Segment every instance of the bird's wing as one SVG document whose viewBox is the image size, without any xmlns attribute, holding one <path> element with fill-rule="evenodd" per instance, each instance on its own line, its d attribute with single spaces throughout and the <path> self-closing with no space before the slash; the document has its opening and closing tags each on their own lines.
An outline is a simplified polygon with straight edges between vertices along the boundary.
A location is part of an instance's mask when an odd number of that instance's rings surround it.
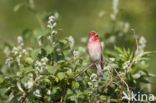
<svg viewBox="0 0 156 103">
<path fill-rule="evenodd" d="M 101 66 L 102 70 L 104 68 L 103 64 L 104 58 L 102 52 L 101 55 L 101 61 L 102 61 Z"/>
</svg>

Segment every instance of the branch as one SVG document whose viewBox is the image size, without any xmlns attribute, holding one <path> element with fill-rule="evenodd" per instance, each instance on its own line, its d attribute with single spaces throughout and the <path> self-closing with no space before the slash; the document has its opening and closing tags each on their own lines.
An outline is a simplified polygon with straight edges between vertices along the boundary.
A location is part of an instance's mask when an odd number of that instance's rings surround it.
<svg viewBox="0 0 156 103">
<path fill-rule="evenodd" d="M 124 88 L 124 83 L 122 83 L 122 85 L 120 95 L 119 103 L 123 102 L 122 101 L 122 95 Z"/>
<path fill-rule="evenodd" d="M 130 92 L 129 87 L 128 85 L 125 81 L 120 75 L 114 67 L 113 69 L 116 73 L 117 75 L 124 84 L 126 85 L 128 94 L 129 94 L 129 90 Z M 106 62 L 101 62 L 104 64 L 110 65 L 110 66 L 112 65 Z M 130 103 L 129 99 L 128 102 L 129 103 Z"/>
<path fill-rule="evenodd" d="M 106 85 L 103 90 L 104 90 L 113 83 L 113 82 L 116 78 L 117 77 L 113 78 L 113 76 L 112 78 L 113 72 L 112 70 L 111 79 Z"/>
<path fill-rule="evenodd" d="M 96 62 L 91 64 L 82 71 L 77 74 L 73 77 L 72 76 L 72 80 L 73 80 L 85 72 L 93 66 L 94 66 Z"/>
<path fill-rule="evenodd" d="M 130 90 L 129 91 L 129 86 L 128 85 L 125 81 L 120 75 L 117 71 L 118 70 L 114 69 L 117 74 L 117 75 L 124 84 L 126 85 L 128 94 L 129 94 Z M 128 102 L 129 103 L 130 103 L 129 99 Z"/>
<path fill-rule="evenodd" d="M 65 90 L 63 90 L 62 93 L 60 101 L 60 103 L 63 103 L 64 96 L 65 94 Z"/>
<path fill-rule="evenodd" d="M 27 94 L 25 94 L 22 101 L 20 102 L 23 103 L 24 103 L 26 98 L 27 98 Z"/>
<path fill-rule="evenodd" d="M 126 75 L 127 73 L 127 72 L 132 66 L 135 62 L 137 56 L 138 48 L 138 42 L 137 38 L 135 38 L 136 42 L 136 48 L 135 55 L 132 61 L 132 62 L 126 70 Z M 132 30 L 134 34 L 135 36 L 136 34 L 134 29 L 133 28 Z"/>
</svg>

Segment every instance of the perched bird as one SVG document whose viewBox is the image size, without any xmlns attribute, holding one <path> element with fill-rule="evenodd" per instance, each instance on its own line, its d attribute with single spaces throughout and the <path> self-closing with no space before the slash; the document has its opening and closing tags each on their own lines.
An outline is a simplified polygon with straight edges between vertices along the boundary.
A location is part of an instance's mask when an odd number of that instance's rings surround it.
<svg viewBox="0 0 156 103">
<path fill-rule="evenodd" d="M 90 58 L 92 62 L 103 61 L 103 57 L 101 44 L 97 33 L 96 31 L 90 31 L 89 33 L 88 46 L 88 50 Z M 103 67 L 103 64 L 101 63 L 97 63 L 95 64 L 96 66 L 99 78 L 100 79 L 104 78 L 103 77 L 102 71 Z"/>
</svg>

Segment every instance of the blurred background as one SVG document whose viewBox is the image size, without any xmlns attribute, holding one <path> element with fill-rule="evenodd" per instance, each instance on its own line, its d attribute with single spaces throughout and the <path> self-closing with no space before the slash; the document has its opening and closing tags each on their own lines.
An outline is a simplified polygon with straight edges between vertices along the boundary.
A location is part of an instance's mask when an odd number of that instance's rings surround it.
<svg viewBox="0 0 156 103">
<path fill-rule="evenodd" d="M 62 29 L 62 31 L 64 35 L 60 35 L 60 37 L 62 37 L 71 35 L 76 39 L 75 44 L 79 44 L 81 37 L 87 37 L 90 30 L 96 30 L 101 35 L 109 31 L 110 31 L 108 27 L 108 23 L 110 19 L 110 15 L 112 12 L 112 0 L 35 0 L 35 2 L 37 10 L 41 15 L 45 13 L 45 11 L 50 12 L 58 12 L 60 16 L 59 21 L 59 25 Z M 134 28 L 135 29 L 137 34 L 139 35 L 143 35 L 147 40 L 147 45 L 146 50 L 152 51 L 156 51 L 156 28 L 155 30 L 156 24 L 156 0 L 136 0 L 132 2 L 132 0 L 119 0 L 119 10 L 118 19 L 120 19 L 130 24 L 130 28 Z M 26 2 L 28 0 L 0 0 L 0 42 L 11 41 L 9 40 L 14 41 L 16 40 L 16 36 L 21 34 L 24 29 L 27 29 L 40 28 L 40 26 L 34 14 L 26 7 L 21 7 L 21 8 L 18 12 L 14 12 L 16 11 L 17 7 L 14 6 L 20 3 Z M 156 54 L 152 53 L 151 58 L 149 68 L 148 68 L 151 73 L 156 74 Z M 151 78 L 152 82 L 152 94 L 153 92 L 156 96 L 156 87 L 155 89 L 156 82 L 156 78 Z M 3 50 L 1 48 L 0 53 L 0 64 L 4 64 L 5 57 L 3 53 Z"/>
</svg>

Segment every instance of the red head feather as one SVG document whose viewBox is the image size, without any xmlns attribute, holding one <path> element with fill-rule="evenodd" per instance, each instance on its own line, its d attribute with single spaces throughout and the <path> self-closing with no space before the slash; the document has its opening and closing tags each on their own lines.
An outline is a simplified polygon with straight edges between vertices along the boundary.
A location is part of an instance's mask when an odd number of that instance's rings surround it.
<svg viewBox="0 0 156 103">
<path fill-rule="evenodd" d="M 94 31 L 91 31 L 90 30 L 89 35 L 94 35 L 98 32 Z"/>
<path fill-rule="evenodd" d="M 94 35 L 98 33 L 95 31 L 90 31 L 89 33 L 89 37 L 93 36 Z"/>
<path fill-rule="evenodd" d="M 89 33 L 89 37 L 90 39 L 93 35 L 93 41 L 94 41 L 98 40 L 98 36 L 96 31 L 90 31 Z"/>
</svg>

